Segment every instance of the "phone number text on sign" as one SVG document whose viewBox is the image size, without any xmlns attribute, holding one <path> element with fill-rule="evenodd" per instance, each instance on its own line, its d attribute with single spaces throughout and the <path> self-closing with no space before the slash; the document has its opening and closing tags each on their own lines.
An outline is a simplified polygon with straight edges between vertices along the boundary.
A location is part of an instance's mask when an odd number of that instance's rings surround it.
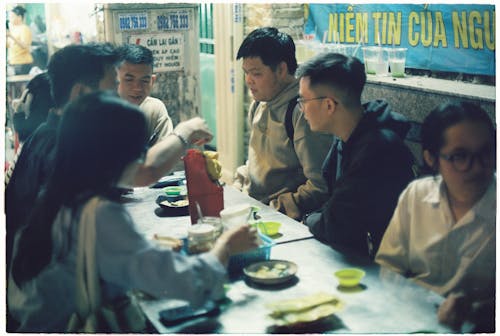
<svg viewBox="0 0 500 336">
<path fill-rule="evenodd" d="M 148 20 L 147 13 L 132 13 L 130 14 L 119 14 L 118 18 L 120 31 L 131 30 L 142 30 L 148 28 Z"/>
<path fill-rule="evenodd" d="M 188 12 L 173 12 L 171 13 L 162 14 L 157 16 L 157 30 L 186 30 L 190 29 L 190 18 Z"/>
</svg>

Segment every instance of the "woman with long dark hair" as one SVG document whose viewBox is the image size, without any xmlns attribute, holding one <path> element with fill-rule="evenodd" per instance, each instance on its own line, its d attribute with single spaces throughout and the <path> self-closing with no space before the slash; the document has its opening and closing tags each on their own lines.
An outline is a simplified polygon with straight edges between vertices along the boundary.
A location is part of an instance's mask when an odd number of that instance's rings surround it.
<svg viewBox="0 0 500 336">
<path fill-rule="evenodd" d="M 87 95 L 70 104 L 65 110 L 58 131 L 55 165 L 49 181 L 37 202 L 27 225 L 20 233 L 16 242 L 8 291 L 8 307 L 11 314 L 20 324 L 18 331 L 33 332 L 64 332 L 71 313 L 75 312 L 75 262 L 79 226 L 86 222 L 81 219 L 82 210 L 97 196 L 98 200 L 95 210 L 95 223 L 96 263 L 98 276 L 102 283 L 103 301 L 116 298 L 130 289 L 138 289 L 157 297 L 167 297 L 184 299 L 196 306 L 209 299 L 218 298 L 222 295 L 225 271 L 229 256 L 256 247 L 256 232 L 247 225 L 226 232 L 220 237 L 211 251 L 197 256 L 187 257 L 171 251 L 160 249 L 145 239 L 135 228 L 130 216 L 118 200 L 117 186 L 131 186 L 136 169 L 144 158 L 146 141 L 146 126 L 144 116 L 138 108 L 111 94 L 102 92 Z"/>
</svg>

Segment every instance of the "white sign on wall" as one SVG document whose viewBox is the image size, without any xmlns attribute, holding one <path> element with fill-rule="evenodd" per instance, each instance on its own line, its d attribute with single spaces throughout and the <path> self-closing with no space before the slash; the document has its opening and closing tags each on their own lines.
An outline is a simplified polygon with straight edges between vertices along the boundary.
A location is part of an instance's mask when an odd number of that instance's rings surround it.
<svg viewBox="0 0 500 336">
<path fill-rule="evenodd" d="M 156 18 L 156 28 L 159 30 L 188 30 L 192 27 L 190 16 L 191 18 L 190 12 L 184 10 L 179 11 L 167 11 L 157 15 Z"/>
<path fill-rule="evenodd" d="M 159 72 L 178 71 L 184 69 L 184 48 L 183 33 L 161 33 L 157 34 L 151 34 L 131 35 L 128 43 L 139 44 L 146 47 L 152 51 L 154 58 L 154 71 Z"/>
<path fill-rule="evenodd" d="M 120 31 L 135 30 L 144 30 L 148 28 L 148 16 L 146 12 L 140 13 L 127 13 L 118 15 L 118 27 Z"/>
</svg>

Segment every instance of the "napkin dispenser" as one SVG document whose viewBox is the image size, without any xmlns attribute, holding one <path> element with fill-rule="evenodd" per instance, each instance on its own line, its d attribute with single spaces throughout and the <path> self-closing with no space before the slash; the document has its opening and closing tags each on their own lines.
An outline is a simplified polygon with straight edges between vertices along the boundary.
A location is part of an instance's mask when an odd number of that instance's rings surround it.
<svg viewBox="0 0 500 336">
<path fill-rule="evenodd" d="M 206 161 L 202 151 L 195 149 L 188 149 L 184 159 L 184 163 L 187 187 L 187 194 L 189 202 L 189 212 L 192 225 L 196 224 L 199 216 L 196 207 L 197 202 L 201 209 L 203 216 L 207 216 L 220 217 L 220 211 L 224 208 L 223 187 L 219 184 L 218 180 L 214 180 L 208 175 Z"/>
</svg>

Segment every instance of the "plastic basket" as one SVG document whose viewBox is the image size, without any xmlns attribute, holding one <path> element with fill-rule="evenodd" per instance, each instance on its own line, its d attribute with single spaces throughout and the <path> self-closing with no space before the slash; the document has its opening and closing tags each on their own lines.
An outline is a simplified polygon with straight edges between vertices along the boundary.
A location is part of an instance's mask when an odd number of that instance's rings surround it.
<svg viewBox="0 0 500 336">
<path fill-rule="evenodd" d="M 258 248 L 248 252 L 235 255 L 230 257 L 228 265 L 228 274 L 232 277 L 239 275 L 243 273 L 243 269 L 250 264 L 255 262 L 269 260 L 271 252 L 271 246 L 275 245 L 274 241 L 270 238 L 266 236 L 259 233 L 259 235 L 263 242 L 263 244 Z"/>
</svg>

